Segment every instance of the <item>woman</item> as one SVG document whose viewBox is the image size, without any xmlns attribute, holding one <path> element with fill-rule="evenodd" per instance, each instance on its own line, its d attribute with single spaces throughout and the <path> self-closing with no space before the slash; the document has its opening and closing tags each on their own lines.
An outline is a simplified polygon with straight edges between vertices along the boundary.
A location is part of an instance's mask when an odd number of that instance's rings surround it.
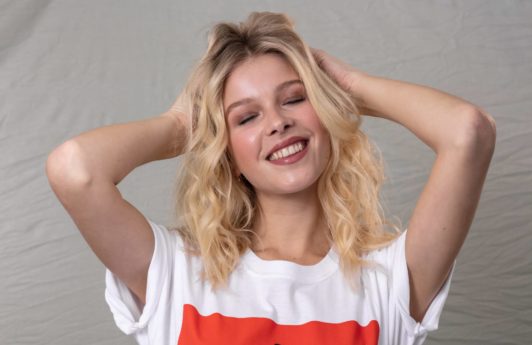
<svg viewBox="0 0 532 345">
<path fill-rule="evenodd" d="M 253 13 L 242 24 L 220 23 L 212 29 L 207 50 L 175 104 L 161 116 L 141 121 L 105 127 L 84 133 L 62 144 L 50 154 L 46 167 L 51 186 L 96 255 L 107 266 L 106 297 L 119 328 L 142 344 L 421 344 L 429 331 L 437 328 L 439 316 L 448 293 L 454 262 L 472 221 L 496 141 L 494 119 L 471 103 L 430 88 L 367 75 L 319 50 L 309 49 L 296 34 L 290 20 L 282 14 Z M 386 231 L 377 193 L 383 179 L 382 168 L 360 126 L 361 114 L 383 117 L 405 126 L 437 153 L 429 180 L 421 194 L 406 231 L 402 233 Z M 116 185 L 134 168 L 151 161 L 181 156 L 185 155 L 177 191 L 178 229 L 170 230 L 151 221 L 121 197 Z"/>
</svg>

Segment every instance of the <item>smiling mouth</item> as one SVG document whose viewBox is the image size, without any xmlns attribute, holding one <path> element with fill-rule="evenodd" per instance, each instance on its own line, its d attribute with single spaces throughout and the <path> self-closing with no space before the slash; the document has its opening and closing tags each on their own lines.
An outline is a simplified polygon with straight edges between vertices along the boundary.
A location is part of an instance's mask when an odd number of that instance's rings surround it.
<svg viewBox="0 0 532 345">
<path fill-rule="evenodd" d="M 272 161 L 273 161 L 285 158 L 293 155 L 303 150 L 304 150 L 308 143 L 308 140 L 302 140 L 288 146 L 278 150 L 271 154 L 267 157 L 267 160 Z"/>
</svg>

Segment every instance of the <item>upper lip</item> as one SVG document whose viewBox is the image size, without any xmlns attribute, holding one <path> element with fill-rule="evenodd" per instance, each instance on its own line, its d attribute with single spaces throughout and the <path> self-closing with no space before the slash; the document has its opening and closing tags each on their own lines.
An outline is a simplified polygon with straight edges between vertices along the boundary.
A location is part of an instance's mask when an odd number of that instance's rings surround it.
<svg viewBox="0 0 532 345">
<path fill-rule="evenodd" d="M 282 141 L 274 146 L 269 152 L 266 156 L 266 160 L 267 159 L 275 152 L 283 148 L 291 145 L 297 142 L 302 141 L 307 141 L 308 139 L 304 137 L 298 136 L 294 136 Z"/>
</svg>

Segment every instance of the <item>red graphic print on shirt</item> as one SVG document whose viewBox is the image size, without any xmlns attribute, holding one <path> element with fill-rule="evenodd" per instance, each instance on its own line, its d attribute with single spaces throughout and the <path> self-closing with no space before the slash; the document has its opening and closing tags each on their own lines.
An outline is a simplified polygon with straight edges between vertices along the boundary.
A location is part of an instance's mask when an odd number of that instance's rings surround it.
<svg viewBox="0 0 532 345">
<path fill-rule="evenodd" d="M 271 319 L 260 317 L 248 317 L 242 318 L 225 316 L 219 313 L 215 313 L 207 316 L 201 315 L 193 305 L 185 304 L 183 308 L 183 320 L 178 345 L 223 345 L 229 344 L 236 345 L 295 345 L 299 344 L 314 345 L 378 345 L 379 325 L 375 319 L 364 326 L 355 321 L 348 321 L 340 323 L 332 323 L 313 321 L 298 325 L 286 325 L 278 324 Z"/>
</svg>

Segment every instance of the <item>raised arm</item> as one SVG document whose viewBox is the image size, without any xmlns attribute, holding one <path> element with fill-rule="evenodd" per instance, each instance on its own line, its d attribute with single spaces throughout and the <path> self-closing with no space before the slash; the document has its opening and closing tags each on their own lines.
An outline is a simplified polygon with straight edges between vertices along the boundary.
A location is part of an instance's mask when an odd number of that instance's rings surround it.
<svg viewBox="0 0 532 345">
<path fill-rule="evenodd" d="M 146 218 L 134 207 L 123 199 L 116 185 L 130 172 L 135 168 L 151 161 L 175 157 L 185 148 L 187 133 L 187 121 L 183 114 L 171 109 L 162 115 L 144 120 L 108 126 L 85 132 L 65 142 L 52 151 L 47 160 L 46 171 L 51 187 L 93 251 L 104 264 L 108 268 L 122 280 L 144 305 L 145 299 L 148 267 L 154 250 L 154 237 Z"/>
<path fill-rule="evenodd" d="M 361 105 L 361 110 L 363 114 L 389 119 L 404 126 L 435 151 L 436 159 L 428 180 L 419 198 L 409 222 L 406 240 L 406 257 L 410 281 L 410 309 L 412 317 L 418 321 L 422 320 L 431 302 L 440 289 L 446 278 L 471 226 L 495 146 L 496 132 L 494 119 L 478 107 L 462 99 L 428 87 L 367 75 L 334 58 L 322 51 L 316 50 L 315 55 L 321 67 L 339 83 L 344 89 L 352 93 Z"/>
</svg>

